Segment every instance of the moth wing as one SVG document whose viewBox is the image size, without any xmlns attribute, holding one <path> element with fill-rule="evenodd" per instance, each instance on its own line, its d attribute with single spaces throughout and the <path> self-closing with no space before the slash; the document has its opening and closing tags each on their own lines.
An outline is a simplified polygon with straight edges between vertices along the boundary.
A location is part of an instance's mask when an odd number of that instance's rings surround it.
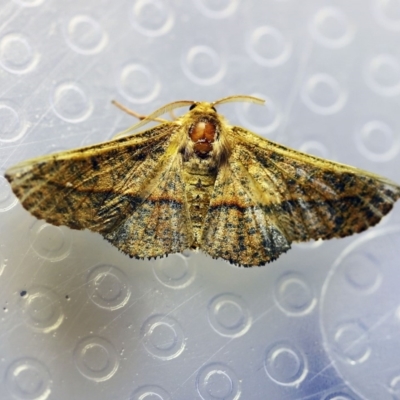
<svg viewBox="0 0 400 400">
<path fill-rule="evenodd" d="M 114 245 L 128 255 L 139 258 L 160 256 L 165 254 L 183 251 L 189 244 L 191 235 L 183 180 L 181 174 L 181 157 L 178 157 L 179 126 L 173 123 L 159 125 L 139 134 L 76 150 L 68 151 L 23 162 L 9 169 L 6 174 L 14 192 L 26 209 L 39 219 L 43 219 L 54 225 L 65 225 L 75 229 L 89 229 L 101 234 Z"/>
<path fill-rule="evenodd" d="M 200 248 L 214 258 L 222 258 L 234 264 L 245 266 L 261 265 L 274 260 L 281 254 L 290 249 L 290 243 L 276 222 L 274 216 L 266 214 L 261 201 L 260 203 L 252 178 L 239 162 L 235 161 L 235 150 L 228 161 L 222 165 L 219 169 L 204 224 Z"/>
<path fill-rule="evenodd" d="M 400 187 L 389 180 L 362 170 L 302 153 L 274 143 L 260 137 L 240 127 L 233 127 L 231 133 L 233 148 L 229 161 L 235 179 L 241 179 L 243 187 L 247 187 L 247 194 L 257 206 L 257 210 L 262 213 L 266 226 L 272 221 L 272 225 L 286 240 L 289 245 L 293 241 L 303 241 L 346 236 L 363 231 L 379 222 L 381 218 L 391 210 L 395 201 L 400 198 Z M 259 265 L 277 257 L 278 253 L 272 253 L 270 258 L 254 257 L 254 265 Z M 261 248 L 257 247 L 253 250 L 258 254 Z M 283 239 L 278 235 L 279 243 Z M 237 196 L 242 197 L 240 192 Z"/>
</svg>

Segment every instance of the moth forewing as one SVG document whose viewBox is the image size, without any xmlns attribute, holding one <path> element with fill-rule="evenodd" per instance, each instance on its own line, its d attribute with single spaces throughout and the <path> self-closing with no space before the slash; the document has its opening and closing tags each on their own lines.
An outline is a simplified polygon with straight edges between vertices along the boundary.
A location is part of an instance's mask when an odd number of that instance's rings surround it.
<svg viewBox="0 0 400 400">
<path fill-rule="evenodd" d="M 289 222 L 281 223 L 287 229 L 286 235 L 289 239 L 299 241 L 322 238 L 341 237 L 362 231 L 375 224 L 391 209 L 393 204 L 400 197 L 400 189 L 398 185 L 386 179 L 359 169 L 305 154 L 268 141 L 263 139 L 258 146 L 256 139 L 244 140 L 243 138 L 252 134 L 242 128 L 235 127 L 233 131 L 241 144 L 237 147 L 247 154 L 241 157 L 242 161 L 252 173 L 260 187 L 260 190 L 266 192 L 274 186 L 281 199 L 274 205 L 276 217 L 290 216 Z M 257 164 L 263 167 L 257 170 Z"/>
<path fill-rule="evenodd" d="M 325 159 L 296 150 L 272 141 L 241 127 L 234 126 L 232 128 L 232 132 L 236 139 L 245 144 L 252 146 L 259 147 L 276 154 L 276 157 L 280 155 L 288 160 L 308 161 L 323 170 L 332 169 L 336 169 L 355 173 L 365 175 L 383 182 L 386 182 L 391 185 L 400 186 L 396 183 L 384 177 L 359 168 L 335 161 Z"/>
</svg>

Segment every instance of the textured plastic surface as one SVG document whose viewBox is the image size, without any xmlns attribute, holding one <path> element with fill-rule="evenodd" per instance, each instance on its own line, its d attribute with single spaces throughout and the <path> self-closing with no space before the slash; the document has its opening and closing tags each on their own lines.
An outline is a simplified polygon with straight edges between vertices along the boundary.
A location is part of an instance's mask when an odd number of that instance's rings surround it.
<svg viewBox="0 0 400 400">
<path fill-rule="evenodd" d="M 68 399 L 214 400 L 305 399 L 315 400 L 400 399 L 400 205 L 376 227 L 355 237 L 293 246 L 290 252 L 263 268 L 243 269 L 193 253 L 175 255 L 157 262 L 130 260 L 96 234 L 50 226 L 30 216 L 15 199 L 6 181 L 0 177 L 0 398 L 21 400 Z M 249 104 L 226 104 L 219 109 L 230 121 L 295 148 L 367 169 L 400 182 L 400 46 L 400 2 L 393 0 L 269 0 L 265 1 L 215 0 L 166 1 L 158 0 L 68 0 L 0 0 L 0 171 L 26 158 L 106 140 L 135 122 L 109 103 L 114 98 L 139 112 L 148 113 L 167 102 L 180 99 L 213 100 L 232 94 L 255 94 L 268 100 L 265 108 Z"/>
</svg>

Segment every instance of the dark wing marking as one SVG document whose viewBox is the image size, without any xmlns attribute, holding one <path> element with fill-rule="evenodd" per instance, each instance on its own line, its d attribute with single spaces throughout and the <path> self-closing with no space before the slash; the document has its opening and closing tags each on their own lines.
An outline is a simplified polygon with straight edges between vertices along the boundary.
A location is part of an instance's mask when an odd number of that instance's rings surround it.
<svg viewBox="0 0 400 400">
<path fill-rule="evenodd" d="M 227 163 L 221 166 L 218 173 L 202 233 L 201 249 L 214 258 L 220 257 L 234 264 L 245 266 L 262 265 L 279 257 L 279 255 L 290 248 L 290 244 L 276 223 L 274 217 L 265 213 L 263 206 L 258 200 L 250 177 L 240 164 L 234 161 L 231 157 Z"/>
<path fill-rule="evenodd" d="M 294 241 L 304 241 L 312 239 L 326 239 L 346 236 L 360 232 L 378 223 L 382 217 L 390 211 L 394 203 L 400 196 L 400 186 L 384 178 L 356 168 L 314 157 L 265 140 L 239 127 L 234 127 L 232 131 L 235 147 L 232 157 L 232 162 L 238 162 L 246 169 L 251 177 L 258 196 L 258 200 L 267 215 L 274 219 L 289 242 Z"/>
<path fill-rule="evenodd" d="M 185 187 L 182 175 L 182 161 L 180 154 L 176 154 L 168 165 L 163 168 L 158 175 L 150 184 L 151 192 L 143 201 L 140 197 L 136 200 L 130 199 L 138 202 L 138 206 L 130 208 L 128 216 L 125 214 L 124 220 L 104 235 L 106 239 L 125 253 L 137 258 L 155 257 L 173 253 L 181 252 L 190 246 L 192 234 L 190 227 L 190 218 L 186 198 Z M 117 198 L 103 208 L 102 213 L 109 215 L 116 210 L 114 203 L 119 203 L 124 200 Z"/>
<path fill-rule="evenodd" d="M 38 218 L 43 219 L 55 225 L 65 225 L 75 229 L 88 229 L 100 233 L 108 240 L 122 251 L 134 257 L 151 257 L 181 251 L 188 247 L 190 233 L 186 229 L 188 217 L 184 187 L 180 171 L 180 158 L 177 150 L 179 137 L 179 126 L 173 123 L 159 125 L 142 133 L 101 144 L 48 156 L 21 163 L 9 169 L 6 173 L 6 177 L 25 208 Z"/>
</svg>

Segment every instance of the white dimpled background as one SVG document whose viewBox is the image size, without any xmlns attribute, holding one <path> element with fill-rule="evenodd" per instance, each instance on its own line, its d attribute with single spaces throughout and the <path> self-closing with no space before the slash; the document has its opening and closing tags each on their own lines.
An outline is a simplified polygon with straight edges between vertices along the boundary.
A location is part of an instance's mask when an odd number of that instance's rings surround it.
<svg viewBox="0 0 400 400">
<path fill-rule="evenodd" d="M 220 110 L 233 124 L 243 126 L 270 139 L 310 153 L 375 172 L 400 183 L 400 2 L 396 0 L 187 0 L 85 0 L 0 0 L 0 400 L 177 400 L 296 399 L 319 400 L 400 399 L 400 214 L 399 205 L 376 227 L 360 235 L 339 240 L 294 245 L 291 251 L 265 267 L 245 269 L 189 251 L 156 261 L 130 260 L 95 233 L 52 226 L 33 217 L 21 207 L 3 176 L 6 168 L 24 159 L 107 140 L 136 121 L 110 104 L 113 98 L 140 113 L 149 113 L 167 102 L 184 99 L 212 101 L 233 94 L 255 95 L 266 99 L 265 107 L 245 103 L 221 105 Z"/>
</svg>

